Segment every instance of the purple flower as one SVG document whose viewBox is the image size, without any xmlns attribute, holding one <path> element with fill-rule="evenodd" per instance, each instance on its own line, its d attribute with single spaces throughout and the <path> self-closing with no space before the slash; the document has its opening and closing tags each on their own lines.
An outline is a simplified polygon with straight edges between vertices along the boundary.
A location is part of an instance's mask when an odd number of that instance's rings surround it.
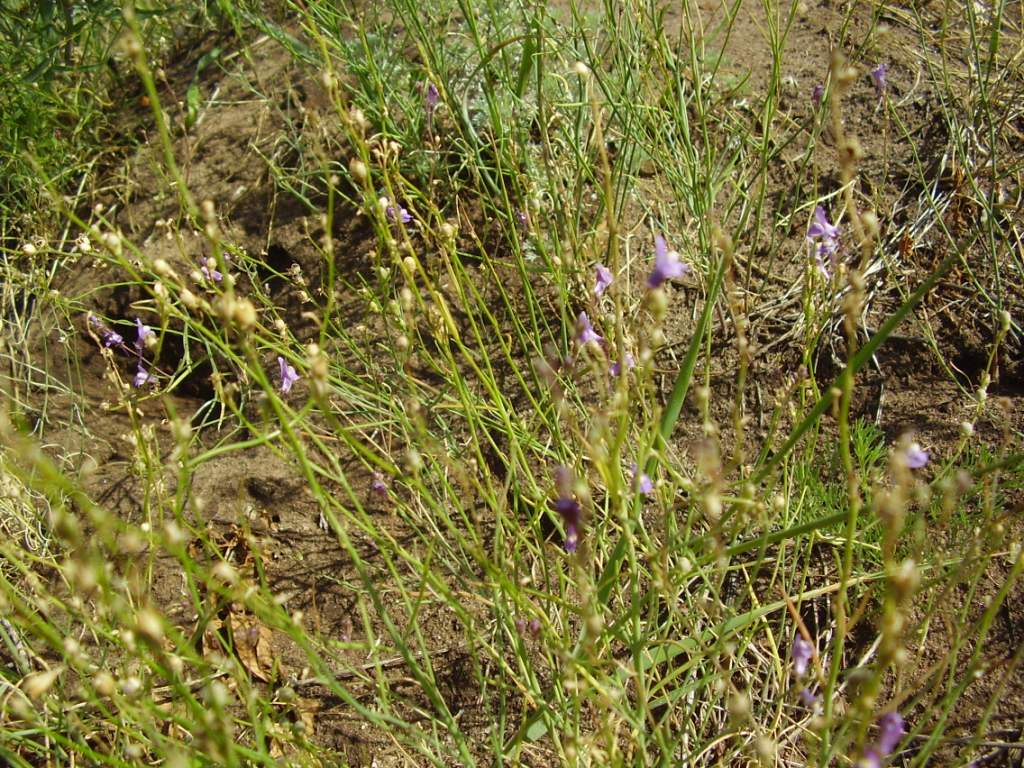
<svg viewBox="0 0 1024 768">
<path fill-rule="evenodd" d="M 581 312 L 577 321 L 578 341 L 581 346 L 585 346 L 591 342 L 601 343 L 604 339 L 594 329 L 586 312 Z"/>
<path fill-rule="evenodd" d="M 527 632 L 531 635 L 535 636 L 539 633 L 541 626 L 539 619 L 535 618 L 527 622 L 525 618 L 520 617 L 514 620 L 515 625 L 520 635 L 525 636 Z"/>
<path fill-rule="evenodd" d="M 137 369 L 137 372 L 133 380 L 133 386 L 139 388 L 148 383 L 156 383 L 156 377 L 147 371 L 140 362 Z"/>
<path fill-rule="evenodd" d="M 564 546 L 567 552 L 572 553 L 577 549 L 581 517 L 581 506 L 574 498 L 572 488 L 573 479 L 571 470 L 564 466 L 558 466 L 555 471 L 555 481 L 558 497 L 551 504 L 552 509 L 559 514 L 565 527 L 566 535 Z"/>
<path fill-rule="evenodd" d="M 680 278 L 689 273 L 691 267 L 680 261 L 679 254 L 675 251 L 669 251 L 665 239 L 660 235 L 655 235 L 655 263 L 654 268 L 647 282 L 649 288 L 657 288 L 667 280 Z"/>
<path fill-rule="evenodd" d="M 812 709 L 817 701 L 817 696 L 807 687 L 803 687 L 799 693 L 799 697 L 804 706 Z"/>
<path fill-rule="evenodd" d="M 811 98 L 812 98 L 812 104 L 816 107 L 820 105 L 824 94 L 824 84 L 818 84 L 813 87 Z"/>
<path fill-rule="evenodd" d="M 799 677 L 805 676 L 808 668 L 808 664 L 812 657 L 813 653 L 813 646 L 809 641 L 805 640 L 798 631 L 795 636 L 791 652 L 795 674 Z"/>
<path fill-rule="evenodd" d="M 900 714 L 894 711 L 883 714 L 878 720 L 879 733 L 875 743 L 865 748 L 861 759 L 857 764 L 858 768 L 881 768 L 882 760 L 894 751 L 904 733 L 904 720 Z"/>
<path fill-rule="evenodd" d="M 386 209 L 386 215 L 393 221 L 399 221 L 403 224 L 406 224 L 412 221 L 412 217 L 407 210 L 403 207 L 388 206 Z"/>
<path fill-rule="evenodd" d="M 879 732 L 876 744 L 878 750 L 883 757 L 892 753 L 904 735 L 904 719 L 898 712 L 892 711 L 884 714 L 878 719 Z"/>
<path fill-rule="evenodd" d="M 820 238 L 824 240 L 833 241 L 838 237 L 839 231 L 839 227 L 830 223 L 823 207 L 819 205 L 815 208 L 814 221 L 809 228 L 807 235 L 809 239 L 813 239 Z"/>
<path fill-rule="evenodd" d="M 883 96 L 887 88 L 887 64 L 881 63 L 871 70 L 871 77 L 880 99 Z"/>
<path fill-rule="evenodd" d="M 379 495 L 386 496 L 388 491 L 387 486 L 384 481 L 384 475 L 378 471 L 373 471 L 373 479 L 370 486 L 371 490 Z"/>
<path fill-rule="evenodd" d="M 635 367 L 635 361 L 633 355 L 627 351 L 624 356 L 625 367 L 627 371 Z M 615 377 L 620 375 L 622 371 L 622 364 L 619 362 L 613 362 L 609 369 L 611 376 Z"/>
<path fill-rule="evenodd" d="M 614 280 L 611 272 L 604 264 L 596 264 L 596 281 L 594 289 L 595 297 L 600 297 L 611 284 Z"/>
<path fill-rule="evenodd" d="M 929 453 L 923 450 L 917 442 L 913 442 L 908 447 L 905 456 L 906 466 L 911 469 L 918 469 L 924 467 L 929 460 Z"/>
<path fill-rule="evenodd" d="M 826 212 L 822 206 L 817 206 L 814 215 L 814 221 L 808 229 L 807 238 L 812 243 L 817 240 L 816 255 L 818 267 L 826 278 L 829 274 L 825 264 L 825 258 L 828 257 L 830 261 L 834 261 L 838 250 L 838 236 L 840 231 L 839 226 L 829 222 Z"/>
<path fill-rule="evenodd" d="M 104 347 L 109 348 L 123 345 L 123 337 L 118 333 L 109 328 L 105 323 L 93 314 L 88 314 L 88 321 L 97 331 Z"/>
<path fill-rule="evenodd" d="M 281 382 L 279 386 L 282 393 L 289 393 L 294 383 L 300 379 L 294 367 L 287 363 L 281 355 L 277 357 L 279 365 Z"/>
<path fill-rule="evenodd" d="M 425 108 L 428 121 L 432 119 L 433 113 L 440 99 L 440 95 L 438 89 L 432 82 L 428 82 L 427 85 L 425 95 Z"/>
<path fill-rule="evenodd" d="M 633 480 L 633 487 L 643 495 L 648 495 L 652 493 L 654 489 L 653 483 L 650 477 L 645 473 L 640 471 L 636 462 L 631 463 L 631 469 Z"/>
<path fill-rule="evenodd" d="M 210 260 L 200 257 L 199 262 L 200 266 L 200 270 L 204 278 L 216 282 L 220 282 L 222 279 L 222 273 L 215 268 L 212 264 L 213 260 L 211 258 Z"/>
<path fill-rule="evenodd" d="M 529 229 L 529 218 L 528 213 L 524 210 L 518 210 L 515 215 L 518 222 L 523 232 L 527 232 Z"/>
<path fill-rule="evenodd" d="M 137 328 L 137 338 L 135 345 L 140 354 L 146 345 L 146 339 L 154 334 L 151 328 L 143 323 L 138 317 L 135 321 Z"/>
</svg>

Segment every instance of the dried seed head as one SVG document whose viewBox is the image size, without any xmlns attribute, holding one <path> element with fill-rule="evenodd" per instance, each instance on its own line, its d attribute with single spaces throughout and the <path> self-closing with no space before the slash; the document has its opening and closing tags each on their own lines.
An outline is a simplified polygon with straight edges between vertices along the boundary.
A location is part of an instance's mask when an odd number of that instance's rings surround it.
<svg viewBox="0 0 1024 768">
<path fill-rule="evenodd" d="M 647 299 L 648 307 L 655 322 L 661 322 L 666 315 L 669 301 L 666 292 L 660 287 L 651 290 L 648 294 Z"/>
<path fill-rule="evenodd" d="M 94 689 L 101 697 L 108 698 L 112 696 L 116 689 L 116 684 L 112 675 L 104 669 L 95 674 L 92 680 L 92 684 Z"/>
<path fill-rule="evenodd" d="M 360 108 L 352 108 L 350 111 L 350 118 L 354 126 L 360 131 L 365 133 L 369 127 L 369 122 Z"/>
<path fill-rule="evenodd" d="M 174 274 L 174 268 L 168 263 L 167 259 L 154 259 L 153 264 L 153 270 L 163 278 L 173 278 Z"/>
<path fill-rule="evenodd" d="M 349 165 L 349 171 L 355 181 L 360 184 L 365 184 L 369 174 L 366 164 L 358 158 L 351 158 Z"/>
<path fill-rule="evenodd" d="M 415 449 L 412 448 L 407 451 L 406 460 L 410 471 L 414 474 L 418 474 L 424 468 L 424 463 L 421 454 Z"/>
<path fill-rule="evenodd" d="M 861 161 L 864 156 L 864 152 L 862 146 L 857 138 L 852 136 L 846 138 L 840 147 L 840 151 L 844 162 L 849 163 L 856 163 Z"/>
<path fill-rule="evenodd" d="M 907 558 L 900 563 L 893 571 L 890 576 L 890 580 L 900 599 L 903 600 L 910 596 L 916 589 L 920 581 L 920 574 L 914 560 Z"/>
<path fill-rule="evenodd" d="M 139 636 L 148 641 L 154 644 L 159 644 L 164 637 L 164 633 L 162 621 L 159 615 L 151 609 L 147 608 L 143 608 L 138 613 L 136 617 L 136 630 Z"/>
<path fill-rule="evenodd" d="M 223 709 L 230 703 L 230 693 L 226 686 L 218 680 L 214 680 L 210 684 L 206 692 L 206 701 L 216 709 Z"/>
<path fill-rule="evenodd" d="M 238 575 L 236 571 L 230 564 L 225 561 L 219 561 L 214 567 L 211 572 L 212 576 L 219 581 L 227 585 L 235 585 L 238 581 Z"/>
<path fill-rule="evenodd" d="M 170 547 L 178 547 L 185 543 L 186 536 L 183 530 L 174 521 L 170 521 L 164 526 L 163 531 L 166 545 Z"/>
<path fill-rule="evenodd" d="M 241 330 L 249 330 L 255 326 L 257 321 L 257 313 L 255 308 L 250 300 L 244 298 L 235 301 L 232 313 L 232 318 Z"/>
<path fill-rule="evenodd" d="M 119 686 L 121 691 L 127 698 L 131 699 L 136 697 L 141 693 L 143 686 L 142 680 L 137 676 L 132 675 L 121 680 Z"/>
<path fill-rule="evenodd" d="M 746 720 L 750 717 L 751 711 L 751 703 L 748 693 L 737 691 L 728 699 L 728 710 L 731 717 L 736 720 Z"/>
<path fill-rule="evenodd" d="M 29 675 L 24 681 L 22 685 L 23 690 L 28 697 L 33 701 L 37 701 L 48 692 L 64 669 L 63 665 L 47 670 Z"/>
<path fill-rule="evenodd" d="M 406 311 L 410 311 L 413 306 L 413 292 L 407 287 L 403 287 L 400 292 L 400 297 L 402 308 Z"/>
<path fill-rule="evenodd" d="M 764 764 L 775 765 L 777 761 L 777 743 L 763 733 L 755 738 L 753 745 L 755 753 L 760 761 Z"/>
<path fill-rule="evenodd" d="M 111 232 L 106 232 L 101 237 L 101 241 L 106 248 L 115 256 L 120 256 L 122 252 L 122 242 L 120 237 L 117 233 Z"/>
<path fill-rule="evenodd" d="M 861 221 L 869 237 L 873 239 L 878 239 L 880 232 L 880 223 L 877 216 L 874 212 L 868 211 L 861 215 Z"/>
</svg>

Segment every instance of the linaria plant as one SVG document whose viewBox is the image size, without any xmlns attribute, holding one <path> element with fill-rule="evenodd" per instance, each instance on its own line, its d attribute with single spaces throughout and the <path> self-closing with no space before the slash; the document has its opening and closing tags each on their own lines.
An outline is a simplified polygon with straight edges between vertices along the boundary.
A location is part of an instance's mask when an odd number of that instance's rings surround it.
<svg viewBox="0 0 1024 768">
<path fill-rule="evenodd" d="M 0 358 L 0 763 L 32 765 L 861 765 L 997 764 L 1020 749 L 1010 723 L 1024 659 L 1007 628 L 1019 595 L 1021 462 L 1019 157 L 1011 128 L 1021 120 L 1016 19 L 1006 3 L 921 7 L 739 2 L 717 10 L 656 5 L 308 1 L 276 7 L 222 0 L 211 4 L 28 3 L 0 26 L 2 103 L 0 203 Z"/>
</svg>

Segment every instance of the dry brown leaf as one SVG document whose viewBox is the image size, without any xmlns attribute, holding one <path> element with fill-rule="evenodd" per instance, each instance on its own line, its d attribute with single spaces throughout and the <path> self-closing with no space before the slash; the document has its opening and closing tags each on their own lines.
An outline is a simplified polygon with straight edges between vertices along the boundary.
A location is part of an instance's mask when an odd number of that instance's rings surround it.
<svg viewBox="0 0 1024 768">
<path fill-rule="evenodd" d="M 271 644 L 272 631 L 260 623 L 256 617 L 248 614 L 232 611 L 229 618 L 235 650 L 240 661 L 252 677 L 264 682 L 270 682 L 269 671 L 273 669 L 274 657 Z"/>
<path fill-rule="evenodd" d="M 320 701 L 313 699 L 299 699 L 296 709 L 305 727 L 305 738 L 312 739 L 314 732 L 314 721 L 316 712 L 320 709 L 321 705 Z"/>
</svg>

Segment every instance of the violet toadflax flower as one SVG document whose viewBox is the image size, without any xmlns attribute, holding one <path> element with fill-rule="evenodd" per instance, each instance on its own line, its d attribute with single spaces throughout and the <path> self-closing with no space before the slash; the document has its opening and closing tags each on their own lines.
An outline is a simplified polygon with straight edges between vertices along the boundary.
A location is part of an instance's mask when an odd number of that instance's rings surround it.
<svg viewBox="0 0 1024 768">
<path fill-rule="evenodd" d="M 428 82 L 426 87 L 425 100 L 425 110 L 428 122 L 432 120 L 433 114 L 440 100 L 440 94 L 433 82 Z"/>
<path fill-rule="evenodd" d="M 655 263 L 654 268 L 647 281 L 648 287 L 653 289 L 658 287 L 667 280 L 681 278 L 690 272 L 689 266 L 681 261 L 679 255 L 676 251 L 669 251 L 665 239 L 660 235 L 655 235 Z"/>
<path fill-rule="evenodd" d="M 878 719 L 879 733 L 876 746 L 884 756 L 892 753 L 901 740 L 904 733 L 904 719 L 898 712 L 892 711 L 884 714 Z"/>
<path fill-rule="evenodd" d="M 146 339 L 154 334 L 151 328 L 143 323 L 138 317 L 135 321 L 137 328 L 137 339 L 135 343 L 136 348 L 140 354 L 146 345 Z"/>
<path fill-rule="evenodd" d="M 638 464 L 634 461 L 631 465 L 631 471 L 633 479 L 633 487 L 643 495 L 649 495 L 653 492 L 654 488 L 653 482 L 649 475 L 639 470 Z"/>
<path fill-rule="evenodd" d="M 802 677 L 807 673 L 808 666 L 813 654 L 813 645 L 803 637 L 798 631 L 795 636 L 791 652 L 794 671 L 798 677 Z"/>
<path fill-rule="evenodd" d="M 810 242 L 816 243 L 816 257 L 819 269 L 827 277 L 829 273 L 825 264 L 825 257 L 833 262 L 838 251 L 838 239 L 840 227 L 829 222 L 826 212 L 822 206 L 817 206 L 814 215 L 814 220 L 808 229 L 807 238 Z"/>
<path fill-rule="evenodd" d="M 812 709 L 817 702 L 817 696 L 807 687 L 803 687 L 798 694 L 802 704 L 809 709 Z"/>
<path fill-rule="evenodd" d="M 896 712 L 889 712 L 881 716 L 878 721 L 879 733 L 877 740 L 874 744 L 865 748 L 862 758 L 857 764 L 857 768 L 881 768 L 882 760 L 894 751 L 904 733 L 904 719 Z"/>
<path fill-rule="evenodd" d="M 569 554 L 577 550 L 581 524 L 581 508 L 579 503 L 574 497 L 572 487 L 573 480 L 571 470 L 564 466 L 558 466 L 555 471 L 555 481 L 558 497 L 551 504 L 552 509 L 558 513 L 564 524 L 566 536 L 564 544 L 565 549 Z"/>
<path fill-rule="evenodd" d="M 156 377 L 146 370 L 140 362 L 137 369 L 137 372 L 133 379 L 133 385 L 135 388 L 139 388 L 148 383 L 156 382 Z"/>
<path fill-rule="evenodd" d="M 611 271 L 604 264 L 597 264 L 595 269 L 596 271 L 596 281 L 594 289 L 595 297 L 600 297 L 611 284 L 614 280 Z"/>
<path fill-rule="evenodd" d="M 818 84 L 813 87 L 811 98 L 812 98 L 812 104 L 816 107 L 820 105 L 824 94 L 824 84 Z"/>
<path fill-rule="evenodd" d="M 871 78 L 878 94 L 879 98 L 883 97 L 887 89 L 887 64 L 881 63 L 871 70 Z"/>
<path fill-rule="evenodd" d="M 819 205 L 815 208 L 814 221 L 808 229 L 808 239 L 820 239 L 827 243 L 833 243 L 837 240 L 839 232 L 839 227 L 829 222 L 827 215 L 823 207 Z"/>
<path fill-rule="evenodd" d="M 393 221 L 400 221 L 402 224 L 406 224 L 412 221 L 412 216 L 403 206 L 388 206 L 386 209 L 386 215 Z"/>
<path fill-rule="evenodd" d="M 529 633 L 529 635 L 536 636 L 539 632 L 541 628 L 541 624 L 539 619 L 535 618 L 528 622 L 525 618 L 520 617 L 515 620 L 515 625 L 520 635 L 525 636 Z"/>
<path fill-rule="evenodd" d="M 387 496 L 387 487 L 384 476 L 380 471 L 373 471 L 373 479 L 370 486 L 371 490 L 376 493 L 383 496 Z"/>
<path fill-rule="evenodd" d="M 633 355 L 628 351 L 624 353 L 625 371 L 632 370 L 635 366 L 635 361 Z M 617 361 L 612 363 L 609 370 L 611 376 L 616 377 L 622 373 L 623 369 L 623 364 Z"/>
<path fill-rule="evenodd" d="M 206 259 L 201 257 L 199 260 L 201 274 L 207 280 L 215 282 L 221 282 L 223 277 L 221 272 L 215 268 L 216 263 L 214 259 Z"/>
<path fill-rule="evenodd" d="M 929 453 L 923 450 L 917 442 L 913 442 L 908 447 L 905 456 L 906 466 L 911 469 L 918 469 L 923 467 L 929 462 Z"/>
<path fill-rule="evenodd" d="M 105 348 L 110 348 L 123 345 L 123 337 L 118 333 L 110 328 L 101 320 L 93 314 L 88 314 L 88 323 L 93 326 L 99 334 L 101 342 Z"/>
<path fill-rule="evenodd" d="M 586 312 L 581 312 L 577 321 L 577 328 L 578 332 L 577 339 L 581 346 L 585 346 L 591 342 L 595 342 L 599 344 L 604 340 L 594 329 L 590 320 Z"/>
<path fill-rule="evenodd" d="M 289 364 L 282 356 L 278 356 L 277 359 L 279 364 L 281 381 L 280 384 L 280 391 L 283 393 L 289 393 L 294 383 L 300 379 L 294 367 Z"/>
</svg>

